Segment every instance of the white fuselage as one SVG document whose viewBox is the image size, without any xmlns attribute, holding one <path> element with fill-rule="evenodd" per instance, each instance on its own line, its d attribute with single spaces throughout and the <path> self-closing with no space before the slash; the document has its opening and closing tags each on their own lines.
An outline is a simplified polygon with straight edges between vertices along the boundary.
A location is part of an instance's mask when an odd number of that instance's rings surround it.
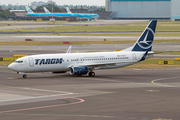
<svg viewBox="0 0 180 120">
<path fill-rule="evenodd" d="M 117 68 L 126 66 L 131 65 L 137 63 L 141 59 L 144 54 L 144 52 L 127 52 L 122 51 L 118 52 L 108 52 L 88 53 L 81 53 L 61 54 L 46 54 L 29 56 L 20 58 L 13 63 L 8 66 L 11 69 L 17 72 L 31 73 L 32 72 L 58 72 L 69 71 L 71 67 L 77 67 L 84 66 L 88 66 L 88 68 L 92 70 L 101 69 L 106 69 Z M 150 57 L 152 56 L 148 56 L 146 57 Z"/>
</svg>

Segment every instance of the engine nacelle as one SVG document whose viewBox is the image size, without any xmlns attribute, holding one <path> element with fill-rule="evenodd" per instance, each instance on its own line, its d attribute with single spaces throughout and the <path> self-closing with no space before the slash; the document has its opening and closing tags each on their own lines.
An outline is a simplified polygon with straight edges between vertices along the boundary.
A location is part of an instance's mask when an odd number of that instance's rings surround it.
<svg viewBox="0 0 180 120">
<path fill-rule="evenodd" d="M 71 75 L 80 75 L 87 74 L 89 71 L 87 67 L 71 67 L 70 72 Z"/>
</svg>

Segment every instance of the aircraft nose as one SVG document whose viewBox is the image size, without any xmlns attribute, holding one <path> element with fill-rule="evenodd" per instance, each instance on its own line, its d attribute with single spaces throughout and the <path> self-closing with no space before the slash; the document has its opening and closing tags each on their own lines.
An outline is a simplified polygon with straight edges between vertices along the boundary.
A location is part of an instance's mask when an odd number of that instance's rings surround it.
<svg viewBox="0 0 180 120">
<path fill-rule="evenodd" d="M 10 69 L 12 69 L 12 65 L 13 66 L 11 63 L 8 67 Z"/>
<path fill-rule="evenodd" d="M 8 68 L 12 70 L 15 70 L 15 65 L 13 63 L 9 65 Z"/>
</svg>

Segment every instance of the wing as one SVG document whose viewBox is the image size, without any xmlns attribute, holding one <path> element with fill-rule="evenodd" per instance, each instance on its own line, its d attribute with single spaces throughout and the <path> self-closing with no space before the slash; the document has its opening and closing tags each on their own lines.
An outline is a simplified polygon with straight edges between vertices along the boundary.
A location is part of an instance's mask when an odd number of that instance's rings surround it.
<svg viewBox="0 0 180 120">
<path fill-rule="evenodd" d="M 117 66 L 121 65 L 125 63 L 130 63 L 128 64 L 133 63 L 135 62 L 129 62 L 123 61 L 125 62 L 116 62 L 102 63 L 93 63 L 81 65 L 79 66 L 85 66 L 91 69 L 92 69 L 96 70 L 101 68 L 104 67 L 108 67 Z"/>
<path fill-rule="evenodd" d="M 67 51 L 66 54 L 67 54 L 71 53 L 71 50 L 72 46 L 70 46 Z"/>
</svg>

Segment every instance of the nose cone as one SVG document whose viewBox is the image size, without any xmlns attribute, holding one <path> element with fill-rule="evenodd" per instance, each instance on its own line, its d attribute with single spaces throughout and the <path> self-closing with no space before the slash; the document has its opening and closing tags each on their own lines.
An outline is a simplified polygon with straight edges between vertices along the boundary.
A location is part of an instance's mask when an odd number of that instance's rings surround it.
<svg viewBox="0 0 180 120">
<path fill-rule="evenodd" d="M 12 64 L 11 63 L 8 67 L 10 70 L 12 68 Z"/>
<path fill-rule="evenodd" d="M 16 71 L 16 67 L 14 63 L 12 63 L 7 67 L 10 69 L 14 71 Z"/>
<path fill-rule="evenodd" d="M 13 64 L 11 64 L 7 67 L 10 69 L 13 69 Z"/>
</svg>

